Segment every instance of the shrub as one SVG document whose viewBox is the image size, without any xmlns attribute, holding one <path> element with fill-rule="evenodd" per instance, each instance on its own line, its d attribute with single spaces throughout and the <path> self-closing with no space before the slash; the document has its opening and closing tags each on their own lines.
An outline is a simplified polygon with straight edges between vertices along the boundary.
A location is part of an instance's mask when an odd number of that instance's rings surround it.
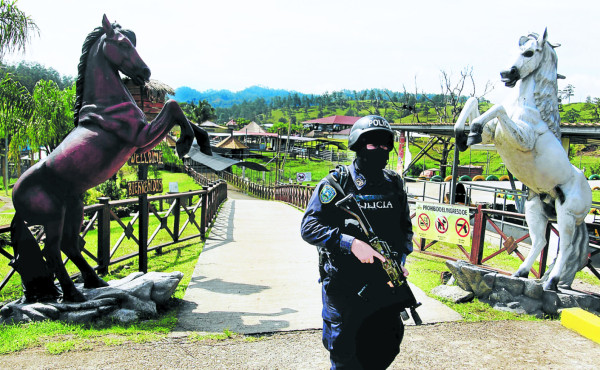
<svg viewBox="0 0 600 370">
<path fill-rule="evenodd" d="M 113 177 L 101 184 L 96 187 L 96 190 L 100 192 L 103 196 L 108 197 L 112 200 L 118 200 L 123 197 L 124 191 L 117 185 L 116 176 Z"/>
</svg>

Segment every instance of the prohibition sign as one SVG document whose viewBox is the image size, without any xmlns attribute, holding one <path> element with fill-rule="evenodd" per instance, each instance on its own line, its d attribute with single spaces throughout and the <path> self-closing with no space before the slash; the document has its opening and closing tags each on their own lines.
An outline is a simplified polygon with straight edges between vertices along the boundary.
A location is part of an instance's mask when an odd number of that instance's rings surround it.
<svg viewBox="0 0 600 370">
<path fill-rule="evenodd" d="M 460 237 L 467 237 L 469 234 L 470 230 L 470 226 L 469 222 L 465 219 L 463 218 L 459 218 L 456 222 L 455 228 L 457 233 Z"/>
<path fill-rule="evenodd" d="M 448 230 L 448 221 L 446 217 L 442 215 L 441 215 L 437 217 L 435 224 L 435 226 L 437 230 L 440 234 L 443 234 L 447 232 Z"/>
<path fill-rule="evenodd" d="M 430 225 L 430 220 L 428 215 L 424 213 L 418 215 L 418 225 L 421 230 L 426 231 L 429 229 Z"/>
</svg>

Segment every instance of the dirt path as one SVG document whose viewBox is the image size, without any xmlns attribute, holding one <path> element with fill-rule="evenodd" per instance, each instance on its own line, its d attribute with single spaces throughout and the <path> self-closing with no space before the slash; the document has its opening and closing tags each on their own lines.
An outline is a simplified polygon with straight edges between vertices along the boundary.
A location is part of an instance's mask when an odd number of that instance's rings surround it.
<svg viewBox="0 0 600 370">
<path fill-rule="evenodd" d="M 600 345 L 564 328 L 556 321 L 533 322 L 501 321 L 474 323 L 457 322 L 407 327 L 400 354 L 392 365 L 391 369 L 445 369 L 449 368 L 488 369 L 539 368 L 550 369 L 600 369 Z M 329 365 L 328 355 L 320 343 L 320 330 L 278 333 L 255 340 L 241 337 L 222 341 L 191 341 L 186 337 L 170 337 L 158 342 L 140 344 L 136 343 L 126 343 L 118 346 L 92 345 L 85 351 L 73 351 L 57 355 L 51 355 L 41 348 L 22 351 L 18 353 L 0 356 L 0 367 L 4 369 L 42 368 L 47 369 L 102 368 L 130 368 L 134 369 L 163 368 L 246 369 L 327 369 Z"/>
</svg>

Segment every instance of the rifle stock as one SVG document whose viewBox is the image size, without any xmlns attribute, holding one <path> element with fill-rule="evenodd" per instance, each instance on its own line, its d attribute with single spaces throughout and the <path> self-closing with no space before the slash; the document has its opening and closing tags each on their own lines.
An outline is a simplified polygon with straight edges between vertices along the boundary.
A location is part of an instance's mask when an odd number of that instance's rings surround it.
<svg viewBox="0 0 600 370">
<path fill-rule="evenodd" d="M 358 204 L 353 194 L 349 194 L 335 204 L 335 206 L 341 209 L 355 218 L 358 222 L 368 241 L 372 248 L 385 257 L 385 262 L 382 262 L 382 265 L 394 287 L 399 287 L 406 284 L 406 290 L 409 295 L 410 304 L 408 307 L 416 325 L 421 325 L 422 321 L 416 310 L 422 303 L 417 302 L 415 297 L 400 266 L 396 260 L 397 256 L 397 252 L 393 251 L 387 242 L 377 237 L 362 210 Z M 400 314 L 405 322 L 408 318 L 408 313 L 405 308 Z"/>
</svg>

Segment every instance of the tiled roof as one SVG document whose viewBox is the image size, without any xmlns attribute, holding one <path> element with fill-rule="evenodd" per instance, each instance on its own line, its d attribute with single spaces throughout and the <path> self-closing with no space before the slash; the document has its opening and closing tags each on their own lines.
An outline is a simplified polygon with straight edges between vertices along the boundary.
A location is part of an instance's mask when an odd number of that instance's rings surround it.
<svg viewBox="0 0 600 370">
<path fill-rule="evenodd" d="M 334 124 L 349 125 L 353 125 L 357 120 L 362 117 L 347 116 L 343 116 L 333 115 L 335 116 L 330 116 L 301 122 L 303 123 L 314 124 L 312 123 L 321 124 Z"/>
</svg>

